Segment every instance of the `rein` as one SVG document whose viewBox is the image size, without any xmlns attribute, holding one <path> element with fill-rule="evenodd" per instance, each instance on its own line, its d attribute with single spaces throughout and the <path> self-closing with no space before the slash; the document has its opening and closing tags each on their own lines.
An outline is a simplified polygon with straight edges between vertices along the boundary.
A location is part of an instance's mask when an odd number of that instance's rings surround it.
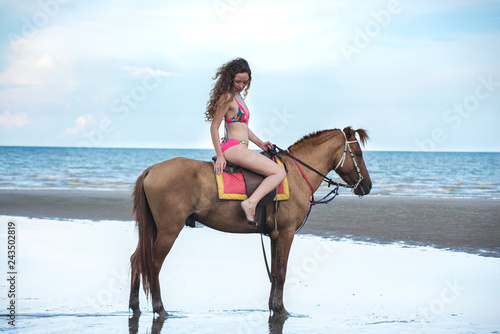
<svg viewBox="0 0 500 334">
<path fill-rule="evenodd" d="M 352 141 L 348 141 L 345 133 L 341 131 L 345 138 L 344 151 L 340 160 L 334 170 L 335 172 L 339 167 L 343 167 L 348 149 L 354 165 L 358 174 L 358 179 L 354 185 L 351 185 L 344 183 L 334 181 L 314 168 L 297 158 L 293 154 L 274 145 L 274 151 L 278 150 L 285 155 L 292 158 L 311 190 L 310 206 L 307 214 L 303 222 L 300 227 L 295 233 L 299 232 L 305 224 L 310 214 L 313 205 L 320 204 L 327 204 L 337 196 L 339 187 L 343 187 L 351 189 L 353 191 L 357 188 L 363 179 L 362 175 L 350 146 L 351 143 L 359 142 L 356 140 Z M 312 185 L 299 164 L 300 164 L 321 176 L 328 185 L 329 188 L 333 184 L 336 187 L 321 199 L 317 201 L 314 200 L 314 190 Z M 276 153 L 274 154 L 281 159 L 281 157 Z"/>
<path fill-rule="evenodd" d="M 285 169 L 288 175 L 288 170 L 281 157 L 276 151 L 277 150 L 287 156 L 292 158 L 311 190 L 312 195 L 311 196 L 309 210 L 301 226 L 294 232 L 297 233 L 302 229 L 306 222 L 310 214 L 313 205 L 320 204 L 327 204 L 335 198 L 338 194 L 339 187 L 349 188 L 353 191 L 358 187 L 363 178 L 349 144 L 357 142 L 357 140 L 352 141 L 348 141 L 345 133 L 341 131 L 345 139 L 344 151 L 340 160 L 334 170 L 335 172 L 339 167 L 343 167 L 348 149 L 358 174 L 358 181 L 353 185 L 349 185 L 346 183 L 337 182 L 328 177 L 309 165 L 297 158 L 292 153 L 282 149 L 276 145 L 273 145 L 273 150 L 269 152 L 283 162 Z M 321 199 L 317 201 L 314 200 L 314 188 L 302 169 L 300 164 L 321 176 L 328 185 L 329 188 L 333 184 L 336 187 Z M 266 212 L 266 207 L 262 205 L 261 221 L 261 241 L 265 264 L 270 282 L 272 283 L 272 275 L 268 263 L 263 240 Z"/>
</svg>

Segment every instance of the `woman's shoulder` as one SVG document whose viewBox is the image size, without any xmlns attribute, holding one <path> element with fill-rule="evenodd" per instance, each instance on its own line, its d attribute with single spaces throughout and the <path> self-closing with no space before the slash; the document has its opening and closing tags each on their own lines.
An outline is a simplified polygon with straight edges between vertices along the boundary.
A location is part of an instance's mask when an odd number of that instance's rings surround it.
<svg viewBox="0 0 500 334">
<path fill-rule="evenodd" d="M 220 98 L 222 102 L 228 102 L 233 99 L 234 96 L 231 93 L 227 92 L 228 93 L 223 93 Z"/>
<path fill-rule="evenodd" d="M 237 108 L 236 100 L 234 99 L 234 95 L 230 93 L 225 93 L 221 95 L 219 104 L 223 106 L 226 106 L 225 109 L 232 109 Z"/>
</svg>

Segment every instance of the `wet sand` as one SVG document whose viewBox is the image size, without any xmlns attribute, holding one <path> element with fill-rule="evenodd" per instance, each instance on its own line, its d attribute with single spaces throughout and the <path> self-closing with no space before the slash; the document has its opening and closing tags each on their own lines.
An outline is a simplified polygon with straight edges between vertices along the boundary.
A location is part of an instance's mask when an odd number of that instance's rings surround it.
<svg viewBox="0 0 500 334">
<path fill-rule="evenodd" d="M 500 201 L 484 199 L 393 197 L 368 197 L 360 198 L 342 194 L 328 205 L 317 205 L 313 208 L 308 221 L 299 233 L 334 238 L 347 238 L 355 240 L 382 243 L 404 242 L 409 245 L 430 246 L 500 257 Z M 104 220 L 131 220 L 131 191 L 35 190 L 0 190 L 0 215 L 9 215 L 39 218 L 46 218 Z"/>
<path fill-rule="evenodd" d="M 430 246 L 500 257 L 500 201 L 496 200 L 482 199 L 419 198 L 371 197 L 367 196 L 361 199 L 354 197 L 340 197 L 327 205 L 316 205 L 312 210 L 309 220 L 300 232 L 338 238 L 347 237 L 356 240 L 371 241 L 381 243 L 403 242 L 410 245 Z"/>
<path fill-rule="evenodd" d="M 143 313 L 139 319 L 129 318 L 128 301 L 130 282 L 129 256 L 134 252 L 138 240 L 133 221 L 105 220 L 101 221 L 44 219 L 17 217 L 8 217 L 17 227 L 16 240 L 18 247 L 16 263 L 18 297 L 16 327 L 8 330 L 13 333 L 63 333 L 67 334 L 94 333 L 177 333 L 181 334 L 212 333 L 368 333 L 494 333 L 500 331 L 498 312 L 500 308 L 500 258 L 487 257 L 426 247 L 405 247 L 398 244 L 385 245 L 344 240 L 334 240 L 308 235 L 296 236 L 290 256 L 284 298 L 285 305 L 292 316 L 279 322 L 269 322 L 268 301 L 270 286 L 260 250 L 260 236 L 222 233 L 208 228 L 185 228 L 164 262 L 160 276 L 164 306 L 171 316 L 161 319 L 153 317 L 151 303 L 141 289 L 139 296 Z M 0 284 L 1 319 L 7 320 L 9 281 Z M 0 230 L 0 240 L 7 240 L 7 228 Z M 0 261 L 0 271 L 7 273 L 7 261 Z M 5 216 L 0 216 L 0 226 L 5 226 Z M 5 259 L 7 255 L 6 248 L 0 254 Z M 267 254 L 270 254 L 269 243 L 266 243 Z M 7 327 L 6 320 L 0 330 Z"/>
<path fill-rule="evenodd" d="M 164 263 L 161 275 L 163 299 L 166 309 L 172 316 L 158 322 L 153 316 L 151 304 L 141 290 L 140 297 L 143 314 L 139 319 L 129 319 L 128 296 L 130 283 L 129 258 L 137 244 L 137 234 L 130 213 L 130 192 L 0 190 L 0 225 L 5 226 L 6 217 L 17 226 L 16 242 L 19 247 L 16 271 L 19 279 L 16 327 L 12 333 L 92 333 L 117 332 L 129 334 L 171 332 L 186 334 L 198 332 L 209 333 L 330 333 L 334 332 L 407 333 L 427 332 L 452 333 L 462 332 L 491 333 L 500 331 L 498 316 L 500 268 L 498 250 L 498 200 L 432 199 L 376 197 L 359 198 L 346 195 L 335 199 L 332 203 L 315 207 L 307 224 L 296 238 L 290 256 L 284 300 L 291 317 L 276 325 L 268 322 L 267 302 L 269 294 L 269 283 L 262 257 L 259 235 L 229 234 L 206 228 L 185 228 Z M 405 247 L 408 243 L 481 253 L 479 249 L 489 249 L 489 257 L 425 247 Z M 0 294 L 3 298 L 1 318 L 7 319 L 7 281 L 0 285 Z M 0 240 L 7 240 L 7 229 L 0 229 Z M 1 261 L 0 270 L 7 273 L 7 261 Z M 338 240 L 343 237 L 370 242 Z M 5 260 L 8 252 L 0 252 Z M 400 241 L 405 244 L 385 244 Z M 268 241 L 265 246 L 269 255 Z"/>
</svg>

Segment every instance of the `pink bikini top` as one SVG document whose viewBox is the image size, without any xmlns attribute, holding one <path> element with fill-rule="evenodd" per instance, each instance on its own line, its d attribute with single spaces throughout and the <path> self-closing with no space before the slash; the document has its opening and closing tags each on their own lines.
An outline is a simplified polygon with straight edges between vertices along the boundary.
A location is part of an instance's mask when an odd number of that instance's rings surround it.
<svg viewBox="0 0 500 334">
<path fill-rule="evenodd" d="M 237 102 L 238 106 L 238 110 L 237 114 L 233 117 L 224 121 L 227 123 L 235 123 L 239 122 L 244 123 L 248 125 L 249 117 L 250 116 L 236 99 L 235 97 L 235 99 Z"/>
</svg>

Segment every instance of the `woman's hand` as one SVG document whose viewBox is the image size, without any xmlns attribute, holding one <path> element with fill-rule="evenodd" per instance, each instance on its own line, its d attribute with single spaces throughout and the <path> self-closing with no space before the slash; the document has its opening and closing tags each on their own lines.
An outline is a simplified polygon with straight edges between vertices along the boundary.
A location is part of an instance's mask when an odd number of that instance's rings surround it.
<svg viewBox="0 0 500 334">
<path fill-rule="evenodd" d="M 260 147 L 262 150 L 266 151 L 274 149 L 274 145 L 271 142 L 267 141 L 265 142 L 263 142 L 261 147 Z"/>
<path fill-rule="evenodd" d="M 219 156 L 218 156 L 216 161 L 214 165 L 214 171 L 217 175 L 221 174 L 224 169 L 226 166 L 226 160 L 223 155 Z"/>
<path fill-rule="evenodd" d="M 271 142 L 267 141 L 264 142 L 257 137 L 249 128 L 248 130 L 249 136 L 249 140 L 256 144 L 258 147 L 265 151 L 271 150 L 274 149 L 274 145 Z"/>
</svg>

